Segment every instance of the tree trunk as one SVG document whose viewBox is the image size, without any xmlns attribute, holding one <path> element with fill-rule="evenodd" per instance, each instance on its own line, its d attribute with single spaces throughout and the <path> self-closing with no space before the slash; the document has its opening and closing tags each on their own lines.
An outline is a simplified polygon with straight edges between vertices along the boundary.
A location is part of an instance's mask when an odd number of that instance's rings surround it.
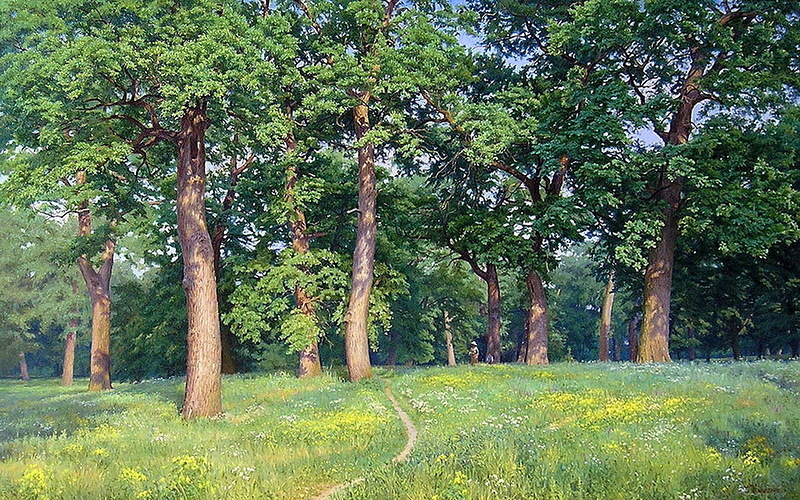
<svg viewBox="0 0 800 500">
<path fill-rule="evenodd" d="M 800 355 L 800 339 L 794 339 L 790 341 L 790 346 L 791 356 L 793 359 L 797 359 Z"/>
<path fill-rule="evenodd" d="M 742 359 L 740 343 L 740 336 L 745 327 L 739 323 L 736 319 L 732 319 L 729 324 L 729 341 L 733 359 L 740 362 Z"/>
<path fill-rule="evenodd" d="M 317 339 L 316 339 L 299 353 L 299 364 L 297 374 L 298 378 L 309 378 L 318 376 L 322 374 L 322 369 L 319 355 Z M 313 306 L 313 302 L 302 287 L 296 287 L 295 292 L 296 305 L 303 315 L 310 317 L 315 317 L 315 312 Z"/>
<path fill-rule="evenodd" d="M 531 269 L 528 273 L 526 279 L 526 283 L 529 295 L 530 305 L 528 320 L 528 330 L 527 349 L 525 361 L 528 365 L 539 365 L 548 364 L 548 332 L 547 301 L 545 292 L 542 281 L 539 275 L 535 270 Z"/>
<path fill-rule="evenodd" d="M 111 325 L 111 305 L 110 282 L 115 244 L 113 240 L 107 240 L 103 258 L 103 263 L 99 271 L 95 271 L 85 256 L 79 257 L 78 262 L 89 293 L 92 309 L 91 348 L 91 356 L 89 390 L 94 391 L 111 389 L 110 329 Z"/>
<path fill-rule="evenodd" d="M 293 250 L 300 254 L 307 254 L 310 248 L 305 214 L 296 200 L 297 196 L 296 189 L 298 178 L 297 168 L 294 163 L 290 161 L 287 170 L 285 193 L 287 204 L 293 212 L 291 220 L 292 242 Z M 299 378 L 311 378 L 322 374 L 322 368 L 319 356 L 318 342 L 315 338 L 308 346 L 299 353 L 299 364 L 297 374 Z M 295 290 L 296 307 L 305 316 L 314 319 L 315 315 L 313 300 L 304 288 L 297 286 Z M 285 140 L 287 156 L 293 156 L 297 148 L 297 144 L 293 134 L 289 133 Z M 301 271 L 308 272 L 307 268 Z"/>
<path fill-rule="evenodd" d="M 487 362 L 491 361 L 493 363 L 499 362 L 501 353 L 500 348 L 501 324 L 501 300 L 498 273 L 496 265 L 489 263 L 486 271 L 488 318 L 488 325 L 486 338 L 487 346 Z"/>
<path fill-rule="evenodd" d="M 72 320 L 65 336 L 65 344 L 63 365 L 61 385 L 65 387 L 71 386 L 73 382 L 74 370 L 74 363 L 76 339 L 76 332 L 72 327 L 74 319 Z"/>
<path fill-rule="evenodd" d="M 443 314 L 444 316 L 444 326 L 446 345 L 447 352 L 448 366 L 456 366 L 456 360 L 454 351 L 452 331 L 451 330 L 451 319 L 447 310 L 444 310 Z"/>
<path fill-rule="evenodd" d="M 637 362 L 669 362 L 669 323 L 672 276 L 675 251 L 678 235 L 678 214 L 683 193 L 683 178 L 670 179 L 665 166 L 660 173 L 660 178 L 656 188 L 656 199 L 663 204 L 663 226 L 656 246 L 649 251 L 647 268 L 645 273 L 644 286 L 643 320 Z M 707 58 L 699 47 L 692 47 L 691 52 L 691 65 L 681 89 L 680 101 L 677 109 L 671 120 L 669 131 L 661 136 L 666 145 L 682 145 L 688 141 L 692 128 L 692 116 L 695 106 L 706 98 L 700 91 L 700 80 L 705 73 Z"/>
<path fill-rule="evenodd" d="M 392 328 L 389 333 L 389 347 L 387 357 L 385 363 L 388 366 L 392 367 L 396 366 L 398 357 L 398 348 L 399 336 L 396 329 Z"/>
<path fill-rule="evenodd" d="M 25 382 L 29 381 L 29 376 L 26 359 L 26 356 L 24 352 L 19 352 L 19 361 L 21 377 L 21 380 Z"/>
<path fill-rule="evenodd" d="M 363 144 L 359 142 L 358 153 L 359 182 L 358 201 L 358 219 L 355 246 L 353 257 L 352 282 L 348 308 L 345 318 L 345 350 L 350 380 L 355 381 L 372 377 L 372 372 L 369 356 L 368 325 L 369 302 L 374 276 L 374 261 L 377 231 L 377 192 L 374 159 L 374 145 L 370 143 Z M 360 142 L 371 129 L 367 104 L 370 97 L 369 93 L 362 93 L 360 97 L 363 103 L 356 106 L 353 111 L 356 137 Z"/>
<path fill-rule="evenodd" d="M 696 361 L 696 348 L 694 344 L 694 341 L 696 337 L 696 329 L 693 327 L 689 327 L 689 338 L 691 343 L 688 352 L 688 357 L 690 361 Z"/>
<path fill-rule="evenodd" d="M 637 359 L 638 354 L 639 332 L 639 325 L 641 321 L 642 313 L 638 310 L 629 321 L 627 330 L 628 332 L 629 354 L 629 360 L 634 363 Z"/>
<path fill-rule="evenodd" d="M 110 285 L 115 247 L 115 242 L 109 239 L 105 242 L 105 246 L 99 270 L 95 270 L 86 255 L 79 256 L 77 262 L 89 295 L 92 307 L 91 354 L 89 391 L 111 390 L 110 330 L 111 302 Z M 88 236 L 92 231 L 92 221 L 87 202 L 82 202 L 78 211 L 78 237 Z M 79 171 L 76 176 L 77 185 L 86 185 L 86 171 Z"/>
<path fill-rule="evenodd" d="M 665 219 L 657 245 L 649 251 L 647 268 L 645 273 L 642 329 L 638 351 L 637 361 L 641 363 L 650 362 L 671 362 L 669 351 L 669 323 L 672 277 L 675 251 L 678 234 L 678 220 L 677 211 L 682 189 L 682 182 L 676 181 L 663 188 L 661 198 L 668 203 L 664 210 Z"/>
<path fill-rule="evenodd" d="M 525 363 L 526 358 L 527 354 L 527 345 L 529 334 L 529 311 L 524 311 L 525 315 L 525 320 L 523 323 L 523 329 L 521 337 L 519 341 L 519 348 L 517 358 L 517 363 Z"/>
<path fill-rule="evenodd" d="M 219 221 L 211 232 L 211 237 L 214 259 L 214 266 L 216 281 L 219 285 L 221 280 L 222 262 L 222 251 L 227 235 L 227 222 L 225 218 L 230 210 L 236 197 L 236 187 L 242 174 L 252 163 L 255 158 L 254 154 L 240 164 L 238 156 L 234 155 L 231 159 L 229 185 L 222 203 Z M 238 372 L 233 353 L 234 337 L 227 325 L 221 323 L 220 327 L 221 347 L 221 371 L 225 374 L 232 374 Z"/>
<path fill-rule="evenodd" d="M 72 318 L 69 323 L 65 337 L 65 344 L 63 364 L 61 385 L 65 387 L 71 386 L 73 382 L 74 370 L 74 362 L 77 331 L 79 323 L 79 311 L 75 308 L 72 312 Z M 73 293 L 77 295 L 78 291 L 78 284 L 73 280 L 72 285 Z"/>
<path fill-rule="evenodd" d="M 187 339 L 187 362 L 186 385 L 182 414 L 185 419 L 218 415 L 222 411 L 221 396 L 221 343 L 214 260 L 214 252 L 206 221 L 205 202 L 205 132 L 208 126 L 205 103 L 198 106 L 186 109 L 182 118 L 181 129 L 177 142 L 178 150 L 177 214 L 178 218 L 178 232 L 184 264 L 183 286 L 186 296 L 188 326 Z"/>
<path fill-rule="evenodd" d="M 614 290 L 614 274 L 612 271 L 609 276 L 607 284 L 604 291 L 604 296 L 601 311 L 601 319 L 599 329 L 599 361 L 604 362 L 610 361 L 609 352 L 609 333 L 611 329 L 613 304 L 615 295 Z"/>
</svg>

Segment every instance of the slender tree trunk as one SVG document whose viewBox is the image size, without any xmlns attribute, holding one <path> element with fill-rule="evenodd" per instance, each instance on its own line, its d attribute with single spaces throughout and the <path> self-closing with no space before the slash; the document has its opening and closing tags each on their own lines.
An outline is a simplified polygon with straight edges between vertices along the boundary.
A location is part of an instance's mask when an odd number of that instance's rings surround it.
<svg viewBox="0 0 800 500">
<path fill-rule="evenodd" d="M 609 276 L 607 284 L 604 291 L 604 296 L 601 311 L 601 319 L 599 329 L 599 361 L 604 362 L 610 361 L 609 352 L 609 333 L 611 329 L 612 319 L 612 312 L 615 294 L 614 291 L 614 274 L 612 271 Z"/>
<path fill-rule="evenodd" d="M 742 359 L 740 341 L 740 337 L 746 327 L 734 318 L 729 321 L 729 338 L 730 346 L 733 358 L 737 361 L 741 361 Z"/>
<path fill-rule="evenodd" d="M 307 254 L 310 248 L 305 214 L 296 200 L 297 195 L 296 190 L 298 179 L 297 165 L 290 161 L 287 170 L 285 193 L 287 204 L 293 212 L 291 220 L 292 242 L 293 250 L 300 254 Z M 299 364 L 297 374 L 299 378 L 311 378 L 322 374 L 322 368 L 319 356 L 318 341 L 315 339 L 299 353 Z M 316 315 L 312 299 L 303 287 L 297 286 L 295 290 L 296 307 L 305 316 L 314 319 Z M 297 148 L 297 143 L 293 134 L 289 133 L 285 140 L 286 147 L 288 156 L 294 156 Z M 307 273 L 307 268 L 302 270 Z"/>
<path fill-rule="evenodd" d="M 21 377 L 21 380 L 25 382 L 29 381 L 29 376 L 26 359 L 26 356 L 24 352 L 19 352 L 19 361 Z"/>
<path fill-rule="evenodd" d="M 615 338 L 612 338 L 613 346 L 614 357 L 614 361 L 617 362 L 621 361 L 621 357 L 622 353 L 621 344 L 622 344 L 617 337 L 613 337 Z"/>
<path fill-rule="evenodd" d="M 377 231 L 377 193 L 375 167 L 374 145 L 369 143 L 359 145 L 358 152 L 359 181 L 358 204 L 358 219 L 355 246 L 353 257 L 352 282 L 348 308 L 345 318 L 345 350 L 350 380 L 355 381 L 372 377 L 372 371 L 369 357 L 368 326 L 369 301 L 374 277 L 374 261 Z M 370 97 L 369 93 L 362 93 L 360 97 L 363 103 L 354 107 L 355 134 L 360 142 L 371 129 L 367 104 Z"/>
<path fill-rule="evenodd" d="M 110 328 L 111 304 L 110 285 L 115 247 L 115 242 L 109 239 L 105 242 L 105 246 L 99 270 L 95 270 L 86 255 L 79 256 L 77 262 L 89 295 L 92 307 L 91 352 L 89 391 L 111 390 Z M 78 237 L 88 236 L 92 231 L 92 222 L 91 215 L 87 202 L 82 202 L 78 211 Z M 86 185 L 86 171 L 79 171 L 76 176 L 77 185 Z"/>
<path fill-rule="evenodd" d="M 447 352 L 448 366 L 456 366 L 456 360 L 454 351 L 452 331 L 451 330 L 451 319 L 447 310 L 444 310 L 443 314 L 444 316 L 444 326 L 446 345 Z"/>
<path fill-rule="evenodd" d="M 182 414 L 185 419 L 218 415 L 222 411 L 221 396 L 221 342 L 213 248 L 206 221 L 205 202 L 205 132 L 208 126 L 205 103 L 186 109 L 182 118 L 181 130 L 177 140 L 178 152 L 178 171 L 177 202 L 178 232 L 184 264 L 183 287 L 185 291 L 188 323 L 187 342 L 187 362 L 186 385 Z"/>
<path fill-rule="evenodd" d="M 642 315 L 641 311 L 637 311 L 629 321 L 627 330 L 628 332 L 629 354 L 629 360 L 634 363 L 637 360 L 639 339 L 639 327 Z"/>
<path fill-rule="evenodd" d="M 211 232 L 211 237 L 214 259 L 214 266 L 216 281 L 219 285 L 222 277 L 222 251 L 227 235 L 227 215 L 233 205 L 237 193 L 236 189 L 241 175 L 252 163 L 256 156 L 252 155 L 245 161 L 240 163 L 237 156 L 233 155 L 231 159 L 229 178 L 229 186 L 223 199 L 219 221 Z M 221 371 L 225 374 L 232 374 L 238 372 L 233 353 L 233 346 L 236 340 L 226 324 L 220 324 L 221 350 Z M 239 140 L 234 138 L 235 142 Z"/>
<path fill-rule="evenodd" d="M 528 331 L 527 348 L 525 360 L 526 364 L 531 365 L 539 365 L 548 364 L 548 332 L 547 301 L 545 292 L 541 278 L 535 270 L 530 270 L 527 275 L 526 282 L 529 296 L 530 306 L 528 318 Z"/>
<path fill-rule="evenodd" d="M 79 311 L 75 308 L 72 312 L 72 318 L 69 323 L 65 337 L 65 344 L 63 364 L 61 385 L 65 387 L 71 386 L 73 382 L 75 350 L 77 333 L 77 329 L 79 324 Z M 73 279 L 72 284 L 73 293 L 77 295 L 78 291 L 78 285 Z"/>
<path fill-rule="evenodd" d="M 525 320 L 523 323 L 523 328 L 522 332 L 521 339 L 519 339 L 519 348 L 517 358 L 517 363 L 525 363 L 526 358 L 527 354 L 527 345 L 529 334 L 529 311 L 525 311 Z"/>
<path fill-rule="evenodd" d="M 690 361 L 696 361 L 696 349 L 694 345 L 694 341 L 696 337 L 696 329 L 693 327 L 689 327 L 689 337 L 691 344 L 688 350 L 688 356 Z"/>
<path fill-rule="evenodd" d="M 392 328 L 389 333 L 389 347 L 388 354 L 386 360 L 386 365 L 392 367 L 396 366 L 398 357 L 398 347 L 399 337 L 398 333 L 396 329 Z"/>
<path fill-rule="evenodd" d="M 224 374 L 233 374 L 238 372 L 233 354 L 234 339 L 229 327 L 223 323 L 220 323 L 221 359 L 221 372 Z M 221 280 L 222 265 L 221 261 L 222 255 L 222 249 L 227 233 L 227 229 L 224 221 L 220 221 L 214 228 L 211 238 L 214 258 L 214 267 L 216 282 L 218 285 Z M 231 186 L 223 202 L 222 212 L 221 217 L 224 217 L 234 198 L 235 193 L 234 189 L 236 182 L 232 173 Z"/>
<path fill-rule="evenodd" d="M 489 263 L 487 266 L 487 284 L 488 326 L 486 339 L 487 345 L 487 356 L 491 356 L 492 363 L 499 363 L 501 354 L 500 348 L 501 326 L 501 301 L 499 281 L 496 265 Z"/>
<path fill-rule="evenodd" d="M 73 323 L 77 320 L 71 320 L 69 328 L 65 336 L 65 344 L 62 377 L 61 385 L 65 387 L 71 386 L 73 382 L 74 370 L 74 363 L 76 340 L 76 331 L 73 327 Z"/>
</svg>

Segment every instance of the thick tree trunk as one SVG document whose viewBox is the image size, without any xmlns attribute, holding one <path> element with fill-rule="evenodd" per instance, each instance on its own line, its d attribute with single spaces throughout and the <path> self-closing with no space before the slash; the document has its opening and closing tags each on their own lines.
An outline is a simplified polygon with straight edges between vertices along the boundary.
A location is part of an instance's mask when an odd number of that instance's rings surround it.
<svg viewBox="0 0 800 500">
<path fill-rule="evenodd" d="M 358 202 L 358 219 L 355 246 L 353 257 L 352 282 L 348 308 L 345 318 L 345 350 L 350 380 L 355 381 L 372 377 L 372 371 L 369 357 L 368 326 L 369 301 L 374 277 L 374 261 L 377 231 L 377 189 L 376 185 L 374 145 L 370 143 L 360 144 L 358 150 L 359 183 Z M 367 105 L 370 96 L 367 92 L 359 96 L 364 103 L 354 107 L 355 134 L 360 142 L 371 129 Z"/>
<path fill-rule="evenodd" d="M 627 330 L 629 347 L 629 360 L 634 363 L 637 360 L 639 339 L 639 326 L 641 321 L 642 313 L 638 310 L 629 321 Z"/>
<path fill-rule="evenodd" d="M 451 330 L 451 319 L 447 310 L 444 310 L 443 314 L 444 316 L 444 326 L 446 345 L 447 352 L 448 366 L 456 366 L 456 360 L 454 351 L 452 331 Z"/>
<path fill-rule="evenodd" d="M 21 377 L 21 380 L 26 382 L 30 380 L 26 360 L 26 356 L 24 352 L 19 352 L 19 361 Z"/>
<path fill-rule="evenodd" d="M 538 273 L 534 270 L 530 270 L 527 275 L 526 279 L 526 283 L 529 295 L 530 307 L 528 318 L 528 331 L 527 348 L 525 360 L 526 364 L 531 365 L 539 365 L 548 364 L 548 330 L 547 301 L 545 292 L 542 281 Z"/>
<path fill-rule="evenodd" d="M 500 361 L 501 352 L 500 349 L 501 325 L 501 301 L 499 281 L 496 264 L 487 264 L 486 278 L 487 288 L 488 326 L 486 338 L 487 348 L 486 356 L 488 362 L 496 363 Z"/>
<path fill-rule="evenodd" d="M 665 167 L 660 173 L 660 179 L 656 187 L 656 199 L 663 204 L 663 226 L 656 246 L 649 251 L 644 283 L 643 320 L 637 362 L 671 362 L 669 352 L 669 323 L 672 276 L 676 244 L 679 233 L 678 228 L 679 210 L 683 193 L 683 178 L 679 177 L 671 179 Z M 694 47 L 691 51 L 691 65 L 681 89 L 680 101 L 677 109 L 671 120 L 669 131 L 661 135 L 666 145 L 682 145 L 688 141 L 692 128 L 692 116 L 695 106 L 706 98 L 700 91 L 700 80 L 704 75 L 708 59 L 699 47 Z"/>
<path fill-rule="evenodd" d="M 91 356 L 89 390 L 95 391 L 111 389 L 110 329 L 111 325 L 111 305 L 110 282 L 115 246 L 114 241 L 108 239 L 103 256 L 103 263 L 99 271 L 95 271 L 85 256 L 80 257 L 78 261 L 90 298 L 92 309 L 91 345 Z"/>
<path fill-rule="evenodd" d="M 222 411 L 221 396 L 221 343 L 214 260 L 214 252 L 206 221 L 205 202 L 205 131 L 209 125 L 204 104 L 184 110 L 178 142 L 178 171 L 177 202 L 178 232 L 184 264 L 183 286 L 185 291 L 188 323 L 187 342 L 187 362 L 186 385 L 182 414 L 185 419 L 218 415 Z"/>
<path fill-rule="evenodd" d="M 669 351 L 669 323 L 672 277 L 675 251 L 678 235 L 678 221 L 677 210 L 682 188 L 682 182 L 676 181 L 663 188 L 661 197 L 667 202 L 664 212 L 665 218 L 659 240 L 654 248 L 649 251 L 647 268 L 645 273 L 642 330 L 640 338 L 637 361 L 641 363 L 648 362 L 671 362 Z"/>
<path fill-rule="evenodd" d="M 94 269 L 86 255 L 79 256 L 77 262 L 89 295 L 92 307 L 91 350 L 89 391 L 111 390 L 110 328 L 111 304 L 110 285 L 115 247 L 115 242 L 107 239 L 102 257 L 102 263 L 98 271 Z M 80 204 L 78 212 L 78 237 L 88 236 L 92 231 L 92 220 L 87 201 Z M 86 171 L 78 171 L 76 181 L 78 185 L 86 184 Z"/>
<path fill-rule="evenodd" d="M 610 361 L 609 352 L 609 333 L 611 329 L 613 304 L 615 295 L 614 290 L 614 276 L 613 271 L 609 276 L 607 284 L 604 290 L 604 296 L 601 311 L 601 319 L 599 329 L 599 354 L 598 359 L 602 362 L 606 362 Z"/>
</svg>

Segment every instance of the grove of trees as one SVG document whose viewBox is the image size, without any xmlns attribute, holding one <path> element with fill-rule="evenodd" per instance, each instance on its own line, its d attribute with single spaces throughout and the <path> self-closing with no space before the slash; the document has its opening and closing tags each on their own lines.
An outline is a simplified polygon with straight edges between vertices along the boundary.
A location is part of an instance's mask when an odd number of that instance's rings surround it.
<svg viewBox="0 0 800 500">
<path fill-rule="evenodd" d="M 187 419 L 221 413 L 221 374 L 260 368 L 295 369 L 301 378 L 319 375 L 323 366 L 343 366 L 351 382 L 371 377 L 373 364 L 458 363 L 476 339 L 485 361 L 543 364 L 553 360 L 668 362 L 676 358 L 800 355 L 800 0 L 529 0 L 456 2 L 416 0 L 125 0 L 9 0 L 0 4 L 0 198 L 6 237 L 0 243 L 2 374 L 59 375 L 70 385 L 73 373 L 89 376 L 89 390 L 111 389 L 113 378 L 187 375 L 182 414 Z"/>
</svg>

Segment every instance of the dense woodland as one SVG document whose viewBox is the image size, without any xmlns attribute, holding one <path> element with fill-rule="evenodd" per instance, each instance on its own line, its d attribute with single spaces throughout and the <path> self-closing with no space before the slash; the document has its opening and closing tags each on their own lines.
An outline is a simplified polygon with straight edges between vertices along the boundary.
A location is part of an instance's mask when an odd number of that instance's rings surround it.
<svg viewBox="0 0 800 500">
<path fill-rule="evenodd" d="M 8 0 L 0 4 L 0 190 L 4 236 L 0 241 L 1 373 L 19 376 L 89 376 L 89 390 L 109 389 L 115 381 L 186 374 L 185 418 L 219 414 L 221 373 L 279 368 L 314 377 L 326 366 L 344 366 L 351 381 L 369 378 L 374 364 L 452 364 L 466 362 L 469 341 L 478 341 L 482 361 L 542 364 L 558 360 L 660 362 L 701 357 L 800 356 L 800 100 L 800 2 L 755 0 L 529 0 L 448 2 L 392 0 L 123 0 Z"/>
</svg>

